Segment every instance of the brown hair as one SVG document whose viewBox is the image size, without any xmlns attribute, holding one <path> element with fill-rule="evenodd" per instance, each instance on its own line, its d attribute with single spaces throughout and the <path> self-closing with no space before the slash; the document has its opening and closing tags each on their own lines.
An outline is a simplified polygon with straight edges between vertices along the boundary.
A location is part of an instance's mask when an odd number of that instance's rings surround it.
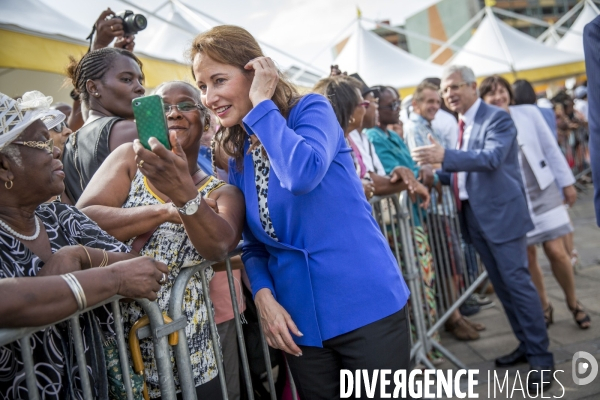
<svg viewBox="0 0 600 400">
<path fill-rule="evenodd" d="M 481 83 L 479 87 L 479 95 L 482 100 L 486 94 L 496 91 L 498 85 L 502 86 L 508 91 L 509 95 L 509 104 L 514 104 L 514 94 L 510 84 L 506 79 L 498 75 L 492 75 L 492 76 L 485 78 Z"/>
<path fill-rule="evenodd" d="M 359 97 L 357 90 L 362 90 L 362 83 L 355 78 L 343 75 L 338 75 L 329 77 L 319 80 L 313 88 L 313 92 L 321 94 L 327 98 L 332 105 L 338 121 L 345 133 L 350 119 L 356 108 L 359 104 Z"/>
<path fill-rule="evenodd" d="M 423 99 L 423 94 L 424 90 L 431 90 L 437 93 L 439 89 L 440 88 L 431 83 L 427 81 L 422 81 L 417 87 L 413 95 L 413 100 L 418 101 L 422 101 Z"/>
<path fill-rule="evenodd" d="M 86 82 L 89 80 L 102 79 L 116 58 L 121 55 L 133 59 L 139 66 L 143 76 L 142 62 L 132 53 L 124 49 L 111 47 L 106 47 L 86 53 L 78 62 L 74 57 L 69 56 L 69 63 L 67 66 L 67 77 L 71 80 L 76 92 L 79 96 L 80 101 L 89 107 L 89 94 L 86 88 Z"/>
<path fill-rule="evenodd" d="M 189 57 L 192 63 L 197 54 L 201 53 L 220 63 L 236 66 L 245 73 L 250 73 L 243 68 L 252 59 L 265 56 L 255 38 L 243 28 L 231 25 L 220 25 L 200 34 L 195 38 L 189 51 Z M 218 135 L 219 144 L 226 154 L 236 159 L 239 169 L 244 164 L 240 161 L 244 158 L 244 145 L 245 133 L 242 127 L 238 125 L 224 129 L 221 135 Z M 298 101 L 299 95 L 295 87 L 279 71 L 279 79 L 272 100 L 276 105 L 283 116 L 287 117 L 290 110 Z"/>
</svg>

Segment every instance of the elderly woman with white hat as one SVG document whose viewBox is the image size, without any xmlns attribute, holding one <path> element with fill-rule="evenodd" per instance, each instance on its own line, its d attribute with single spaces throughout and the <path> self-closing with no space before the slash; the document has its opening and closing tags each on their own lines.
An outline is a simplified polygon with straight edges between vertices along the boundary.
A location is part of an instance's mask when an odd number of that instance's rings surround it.
<svg viewBox="0 0 600 400">
<path fill-rule="evenodd" d="M 62 193 L 64 189 L 60 151 L 49 137 L 49 130 L 64 121 L 64 115 L 58 111 L 48 109 L 53 99 L 36 91 L 27 93 L 18 102 L 0 92 L 0 291 L 3 295 L 0 304 L 0 327 L 42 326 L 59 320 L 117 294 L 127 297 L 154 299 L 168 271 L 165 265 L 147 257 L 134 259 L 128 247 L 102 231 L 96 224 L 75 208 L 58 202 L 44 203 L 47 199 Z M 32 345 L 36 378 L 44 399 L 81 398 L 79 371 L 71 363 L 74 358 L 68 332 L 63 323 L 32 335 Z M 16 342 L 0 348 L 0 398 L 28 398 L 24 367 L 20 353 L 20 345 Z M 109 317 L 105 312 L 97 315 L 85 314 L 79 319 L 86 332 L 84 348 L 91 349 L 100 345 L 100 341 L 110 334 Z M 106 384 L 106 368 L 96 368 L 91 374 L 97 390 Z"/>
</svg>

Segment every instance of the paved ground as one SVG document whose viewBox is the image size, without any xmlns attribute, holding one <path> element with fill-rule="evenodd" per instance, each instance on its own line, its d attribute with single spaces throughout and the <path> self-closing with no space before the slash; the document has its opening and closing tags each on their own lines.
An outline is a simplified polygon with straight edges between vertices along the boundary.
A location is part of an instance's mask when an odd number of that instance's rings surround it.
<svg viewBox="0 0 600 400">
<path fill-rule="evenodd" d="M 580 255 L 581 267 L 577 270 L 576 281 L 577 294 L 581 302 L 589 312 L 592 319 L 592 327 L 585 331 L 577 327 L 566 305 L 562 291 L 551 273 L 549 265 L 542 252 L 538 252 L 541 264 L 544 270 L 547 289 L 554 307 L 554 322 L 549 329 L 551 344 L 550 349 L 554 352 L 556 369 L 561 371 L 556 376 L 565 389 L 556 383 L 548 392 L 544 392 L 544 397 L 562 398 L 567 400 L 600 399 L 600 374 L 591 384 L 584 386 L 577 386 L 572 379 L 572 359 L 575 352 L 586 351 L 600 361 L 600 229 L 596 226 L 593 208 L 591 187 L 580 195 L 579 201 L 571 210 L 571 215 L 575 228 L 575 243 Z M 506 389 L 502 394 L 497 391 L 495 396 L 492 388 L 488 395 L 488 371 L 494 371 L 494 358 L 509 353 L 517 347 L 518 343 L 511 330 L 499 301 L 495 299 L 496 307 L 484 310 L 471 318 L 487 325 L 487 330 L 483 331 L 479 340 L 470 342 L 459 342 L 445 332 L 441 332 L 443 345 L 471 368 L 480 370 L 480 383 L 476 391 L 482 399 L 494 398 L 501 399 L 526 399 L 521 391 L 516 390 L 511 398 Z M 511 390 L 518 370 L 525 386 L 525 379 L 528 369 L 527 364 L 517 368 L 509 369 L 509 383 Z M 453 368 L 452 364 L 447 361 L 438 368 Z M 506 369 L 498 369 L 495 373 L 504 376 Z"/>
</svg>

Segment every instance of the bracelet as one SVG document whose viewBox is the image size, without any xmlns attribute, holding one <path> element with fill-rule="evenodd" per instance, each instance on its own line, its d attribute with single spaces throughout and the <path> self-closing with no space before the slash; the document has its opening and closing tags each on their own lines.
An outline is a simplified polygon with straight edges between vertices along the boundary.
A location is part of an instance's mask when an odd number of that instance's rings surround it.
<svg viewBox="0 0 600 400">
<path fill-rule="evenodd" d="M 82 311 L 87 308 L 87 302 L 85 294 L 79 282 L 74 275 L 69 273 L 61 275 L 61 276 L 69 286 L 76 300 L 78 307 L 78 311 Z"/>
<path fill-rule="evenodd" d="M 84 250 L 87 255 L 89 262 L 89 268 L 93 268 L 93 265 L 91 257 L 88 251 L 84 245 L 79 244 Z"/>
<path fill-rule="evenodd" d="M 108 265 L 108 254 L 106 250 L 102 249 L 103 255 L 103 259 L 100 265 L 98 266 L 99 268 L 104 267 Z"/>
</svg>

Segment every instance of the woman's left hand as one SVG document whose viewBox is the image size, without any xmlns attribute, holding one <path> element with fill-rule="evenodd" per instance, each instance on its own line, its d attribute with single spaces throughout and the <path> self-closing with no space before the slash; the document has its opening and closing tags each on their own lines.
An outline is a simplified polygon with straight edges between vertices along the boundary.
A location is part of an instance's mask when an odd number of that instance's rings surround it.
<svg viewBox="0 0 600 400">
<path fill-rule="evenodd" d="M 138 166 L 143 175 L 147 177 L 158 191 L 168 196 L 174 204 L 180 207 L 197 196 L 197 191 L 189 171 L 187 160 L 175 133 L 169 135 L 171 145 L 173 150 L 169 151 L 155 138 L 150 138 L 148 142 L 150 144 L 152 151 L 145 149 L 137 138 L 134 142 L 133 148 L 136 155 L 135 159 Z"/>
<path fill-rule="evenodd" d="M 392 183 L 403 182 L 407 185 L 407 189 L 409 193 L 414 193 L 416 187 L 419 182 L 416 179 L 412 171 L 406 167 L 398 166 L 390 173 L 390 182 Z"/>
<path fill-rule="evenodd" d="M 247 70 L 254 70 L 254 77 L 250 88 L 249 95 L 250 100 L 255 107 L 264 100 L 271 99 L 274 94 L 279 78 L 278 70 L 271 58 L 267 57 L 258 57 L 248 62 L 244 68 Z"/>
<path fill-rule="evenodd" d="M 429 205 L 430 201 L 430 197 L 429 190 L 422 184 L 418 182 L 417 181 L 417 185 L 415 188 L 414 194 L 420 198 L 421 202 L 420 206 L 424 209 L 427 209 Z M 411 198 L 413 202 L 417 200 L 416 199 L 412 194 Z"/>
</svg>

